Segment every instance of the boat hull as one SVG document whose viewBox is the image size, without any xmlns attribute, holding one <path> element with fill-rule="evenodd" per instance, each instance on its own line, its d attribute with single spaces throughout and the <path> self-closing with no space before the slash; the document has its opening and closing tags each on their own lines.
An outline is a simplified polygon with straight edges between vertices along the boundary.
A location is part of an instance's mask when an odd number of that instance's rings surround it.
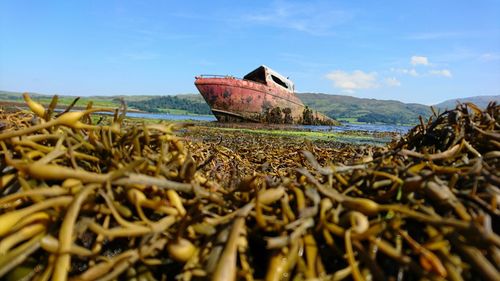
<svg viewBox="0 0 500 281">
<path fill-rule="evenodd" d="M 316 124 L 332 124 L 333 120 L 319 113 L 310 111 L 295 94 L 280 88 L 272 87 L 262 83 L 230 77 L 216 77 L 210 78 L 196 77 L 195 84 L 201 94 L 218 120 L 222 122 L 235 122 L 239 121 L 273 123 L 305 124 L 309 123 Z"/>
</svg>

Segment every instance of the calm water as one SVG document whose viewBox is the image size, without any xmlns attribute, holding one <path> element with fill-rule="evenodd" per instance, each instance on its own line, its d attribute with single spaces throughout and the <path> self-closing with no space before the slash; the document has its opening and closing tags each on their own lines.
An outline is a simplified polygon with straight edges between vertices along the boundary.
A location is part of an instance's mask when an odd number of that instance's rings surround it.
<svg viewBox="0 0 500 281">
<path fill-rule="evenodd" d="M 296 126 L 298 129 L 316 131 L 330 131 L 334 132 L 351 131 L 383 132 L 395 132 L 403 134 L 409 131 L 413 127 L 409 126 L 395 125 L 373 124 L 355 124 L 345 123 L 341 126 L 320 126 L 304 125 Z M 129 117 L 141 118 L 150 119 L 173 120 L 183 120 L 206 121 L 216 121 L 216 118 L 214 116 L 204 115 L 177 115 L 173 114 L 153 113 L 144 113 L 130 112 L 126 114 Z"/>
</svg>

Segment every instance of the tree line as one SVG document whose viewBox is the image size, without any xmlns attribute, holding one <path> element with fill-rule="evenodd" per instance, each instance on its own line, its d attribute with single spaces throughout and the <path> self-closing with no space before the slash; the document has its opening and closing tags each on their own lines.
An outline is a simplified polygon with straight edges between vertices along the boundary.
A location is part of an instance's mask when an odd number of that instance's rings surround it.
<svg viewBox="0 0 500 281">
<path fill-rule="evenodd" d="M 402 114 L 388 114 L 372 113 L 368 113 L 368 114 L 358 117 L 357 120 L 358 122 L 373 123 L 397 124 L 411 124 L 415 123 L 417 119 L 416 120 L 415 116 L 410 116 Z"/>
<path fill-rule="evenodd" d="M 194 114 L 200 114 L 207 115 L 212 114 L 209 106 L 205 103 L 198 102 L 185 99 L 179 98 L 175 96 L 161 96 L 159 97 L 155 97 L 148 100 L 140 101 L 134 101 L 128 102 L 128 105 L 143 111 L 155 113 L 161 112 L 167 109 L 173 109 L 184 110 Z"/>
</svg>

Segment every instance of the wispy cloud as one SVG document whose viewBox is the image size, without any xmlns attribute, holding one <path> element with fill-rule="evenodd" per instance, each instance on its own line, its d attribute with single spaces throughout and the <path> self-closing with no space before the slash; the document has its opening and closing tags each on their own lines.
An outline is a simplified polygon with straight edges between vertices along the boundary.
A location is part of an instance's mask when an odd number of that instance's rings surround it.
<svg viewBox="0 0 500 281">
<path fill-rule="evenodd" d="M 452 72 L 448 69 L 437 69 L 435 64 L 430 63 L 428 57 L 424 56 L 412 56 L 410 59 L 410 64 L 414 66 L 411 68 L 390 68 L 391 72 L 402 75 L 406 75 L 414 77 L 419 77 L 438 76 L 452 78 Z M 424 66 L 424 69 L 420 68 L 419 67 L 419 71 L 415 70 L 420 66 Z"/>
<path fill-rule="evenodd" d="M 401 86 L 401 82 L 394 77 L 389 77 L 384 79 L 384 84 L 390 87 L 397 87 Z"/>
<path fill-rule="evenodd" d="M 479 60 L 487 62 L 491 61 L 495 61 L 500 60 L 500 53 L 484 53 L 479 56 Z"/>
<path fill-rule="evenodd" d="M 409 75 L 415 77 L 419 76 L 420 75 L 416 70 L 412 68 L 413 69 L 401 68 L 391 68 L 390 71 L 393 72 L 401 74 Z"/>
<path fill-rule="evenodd" d="M 334 33 L 334 27 L 350 21 L 353 17 L 353 13 L 343 10 L 336 10 L 329 7 L 325 7 L 324 4 L 311 1 L 294 3 L 283 1 L 275 1 L 268 9 L 258 11 L 255 13 L 244 16 L 243 19 L 254 24 L 260 24 L 283 28 L 290 29 L 318 36 L 330 35 Z"/>
<path fill-rule="evenodd" d="M 450 78 L 452 77 L 452 74 L 450 70 L 446 69 L 441 69 L 443 70 L 430 70 L 428 73 L 431 75 L 436 76 L 440 76 Z"/>
<path fill-rule="evenodd" d="M 429 65 L 429 62 L 427 57 L 423 56 L 412 56 L 411 59 L 411 64 L 415 66 L 418 65 L 425 65 L 425 66 Z"/>
<path fill-rule="evenodd" d="M 432 69 L 426 72 L 418 72 L 414 69 L 398 68 L 391 68 L 390 71 L 398 74 L 407 75 L 414 77 L 436 76 L 438 76 L 450 78 L 453 76 L 450 70 L 446 69 Z"/>
<path fill-rule="evenodd" d="M 447 31 L 420 32 L 412 33 L 404 37 L 404 39 L 413 40 L 435 40 L 458 39 L 474 38 L 489 37 L 493 37 L 498 36 L 500 30 L 496 29 L 487 29 L 483 30 L 467 30 L 455 31 L 451 30 Z"/>
</svg>

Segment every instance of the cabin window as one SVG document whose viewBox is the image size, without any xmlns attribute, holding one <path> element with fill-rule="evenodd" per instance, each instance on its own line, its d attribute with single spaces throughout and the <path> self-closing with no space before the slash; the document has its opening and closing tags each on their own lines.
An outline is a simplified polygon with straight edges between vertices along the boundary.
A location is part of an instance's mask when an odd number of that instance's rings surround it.
<svg viewBox="0 0 500 281">
<path fill-rule="evenodd" d="M 287 84 L 277 77 L 273 75 L 271 75 L 272 80 L 279 85 L 283 87 L 288 89 L 288 88 Z"/>
<path fill-rule="evenodd" d="M 257 82 L 264 84 L 266 84 L 266 75 L 265 70 L 263 67 L 259 67 L 259 68 L 250 73 L 245 76 L 244 75 L 244 79 Z"/>
</svg>

